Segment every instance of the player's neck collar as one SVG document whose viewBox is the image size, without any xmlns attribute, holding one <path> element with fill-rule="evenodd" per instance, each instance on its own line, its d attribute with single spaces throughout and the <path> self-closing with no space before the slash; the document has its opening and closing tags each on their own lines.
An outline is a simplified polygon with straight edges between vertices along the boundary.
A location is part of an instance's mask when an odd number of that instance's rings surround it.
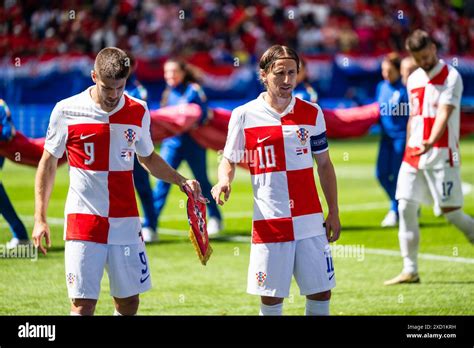
<svg viewBox="0 0 474 348">
<path fill-rule="evenodd" d="M 267 92 L 262 92 L 259 97 L 264 108 L 270 112 L 270 113 L 279 118 L 280 118 L 288 114 L 293 108 L 295 104 L 296 100 L 294 96 L 291 97 L 291 101 L 282 113 L 277 112 L 265 99 L 264 97 Z"/>
<path fill-rule="evenodd" d="M 431 79 L 435 76 L 441 71 L 445 64 L 444 60 L 440 59 L 438 59 L 438 61 L 436 65 L 428 72 L 427 73 L 428 77 Z"/>
</svg>

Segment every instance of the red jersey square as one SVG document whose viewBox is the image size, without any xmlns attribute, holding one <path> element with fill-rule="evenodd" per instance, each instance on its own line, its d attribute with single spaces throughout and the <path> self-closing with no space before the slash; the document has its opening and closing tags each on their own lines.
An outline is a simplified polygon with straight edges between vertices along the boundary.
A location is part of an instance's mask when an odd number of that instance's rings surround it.
<svg viewBox="0 0 474 348">
<path fill-rule="evenodd" d="M 285 242 L 294 240 L 294 232 L 292 219 L 289 217 L 287 218 L 282 218 L 261 220 L 257 220 L 253 221 L 252 243 L 266 243 Z"/>
<path fill-rule="evenodd" d="M 249 166 L 250 171 L 252 175 L 271 172 L 284 171 L 286 170 L 286 164 L 284 142 L 282 128 L 279 124 L 278 126 L 269 126 L 249 128 L 245 128 L 246 154 L 246 161 Z"/>
<path fill-rule="evenodd" d="M 307 169 L 297 170 L 291 171 L 287 171 L 287 177 L 291 212 L 292 216 L 298 216 L 322 212 L 322 208 L 319 199 L 314 178 L 313 168 L 309 168 Z"/>
<path fill-rule="evenodd" d="M 70 166 L 88 170 L 103 171 L 107 171 L 109 167 L 110 130 L 108 124 L 79 124 L 68 126 L 68 137 L 66 146 L 68 154 L 68 158 Z"/>
<path fill-rule="evenodd" d="M 138 217 L 138 210 L 135 195 L 133 176 L 133 171 L 110 171 L 108 177 L 109 201 L 109 217 Z"/>
<path fill-rule="evenodd" d="M 93 241 L 99 243 L 107 244 L 108 240 L 109 224 L 108 219 L 97 215 L 87 214 L 68 214 L 67 217 L 66 240 L 74 240 Z"/>
</svg>

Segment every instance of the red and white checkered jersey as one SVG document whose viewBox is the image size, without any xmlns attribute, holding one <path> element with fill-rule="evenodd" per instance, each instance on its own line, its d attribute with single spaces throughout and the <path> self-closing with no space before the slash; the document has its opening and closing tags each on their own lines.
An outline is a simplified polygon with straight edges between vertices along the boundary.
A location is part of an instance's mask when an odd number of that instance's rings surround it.
<svg viewBox="0 0 474 348">
<path fill-rule="evenodd" d="M 67 151 L 69 167 L 70 184 L 65 209 L 65 217 L 64 236 L 65 240 L 81 240 L 109 244 L 134 244 L 140 241 L 139 234 L 141 227 L 134 190 L 133 173 L 134 155 L 149 156 L 154 149 L 150 134 L 150 116 L 146 103 L 140 100 L 124 94 L 116 108 L 110 112 L 103 111 L 90 97 L 90 88 L 81 93 L 58 102 L 52 112 L 44 148 L 55 157 L 60 158 Z"/>
<path fill-rule="evenodd" d="M 404 157 L 404 161 L 416 168 L 423 169 L 439 169 L 444 167 L 460 165 L 459 143 L 460 129 L 460 107 L 463 85 L 461 77 L 457 70 L 440 59 L 437 65 L 427 74 L 423 69 L 419 68 L 410 75 L 407 82 L 410 104 L 410 113 L 412 117 L 410 124 L 410 135 Z M 447 126 L 442 136 L 427 153 L 420 156 L 412 156 L 413 152 L 419 148 L 423 140 L 429 139 L 437 114 L 439 106 L 447 104 L 455 107 L 448 121 Z"/>
<path fill-rule="evenodd" d="M 315 183 L 313 171 L 313 155 L 328 150 L 324 117 L 320 106 L 293 97 L 289 105 L 282 114 L 277 113 L 264 99 L 262 93 L 258 98 L 234 110 L 230 119 L 227 139 L 223 155 L 233 163 L 244 161 L 249 165 L 254 195 L 254 206 L 252 236 L 252 243 L 284 242 L 307 238 L 325 233 L 324 218 Z"/>
</svg>

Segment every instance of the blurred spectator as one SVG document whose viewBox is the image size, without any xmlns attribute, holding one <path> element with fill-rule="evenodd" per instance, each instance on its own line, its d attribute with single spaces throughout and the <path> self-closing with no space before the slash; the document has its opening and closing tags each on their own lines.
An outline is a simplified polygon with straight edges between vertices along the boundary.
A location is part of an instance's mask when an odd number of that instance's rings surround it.
<svg viewBox="0 0 474 348">
<path fill-rule="evenodd" d="M 387 0 L 379 3 L 367 0 L 350 1 L 344 0 L 314 0 L 310 3 L 295 1 L 206 0 L 201 2 L 184 0 L 175 1 L 163 0 L 125 0 L 118 2 L 110 0 L 66 1 L 55 0 L 45 1 L 22 1 L 8 0 L 0 9 L 0 56 L 36 56 L 62 54 L 66 52 L 94 54 L 106 46 L 118 46 L 140 56 L 154 58 L 179 54 L 188 56 L 200 51 L 206 52 L 217 64 L 229 62 L 236 51 L 253 57 L 261 55 L 263 48 L 273 43 L 289 45 L 306 54 L 319 53 L 384 54 L 392 50 L 403 51 L 402 43 L 410 30 L 421 27 L 427 28 L 446 54 L 466 54 L 474 50 L 474 6 L 468 1 Z"/>
</svg>

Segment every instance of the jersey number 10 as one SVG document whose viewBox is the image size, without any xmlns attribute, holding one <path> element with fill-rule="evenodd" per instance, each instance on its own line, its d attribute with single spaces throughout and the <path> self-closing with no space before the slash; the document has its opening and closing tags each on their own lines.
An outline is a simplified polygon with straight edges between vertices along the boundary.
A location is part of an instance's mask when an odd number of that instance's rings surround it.
<svg viewBox="0 0 474 348">
<path fill-rule="evenodd" d="M 257 151 L 259 158 L 259 167 L 260 169 L 277 167 L 276 166 L 276 161 L 275 154 L 274 145 L 268 145 L 263 147 L 257 147 Z M 265 161 L 264 159 L 265 156 Z"/>
</svg>

